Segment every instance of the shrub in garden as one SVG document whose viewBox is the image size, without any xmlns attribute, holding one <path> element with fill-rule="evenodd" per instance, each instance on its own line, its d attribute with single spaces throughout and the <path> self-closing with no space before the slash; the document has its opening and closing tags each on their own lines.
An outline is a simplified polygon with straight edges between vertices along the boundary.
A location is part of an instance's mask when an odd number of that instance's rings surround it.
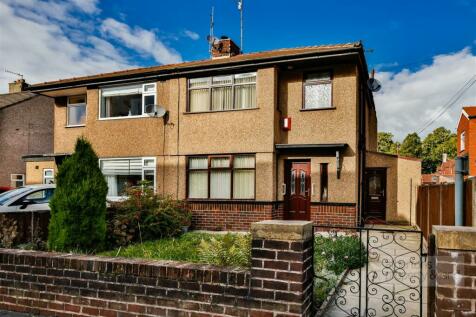
<svg viewBox="0 0 476 317">
<path fill-rule="evenodd" d="M 103 247 L 106 234 L 106 206 L 107 184 L 98 164 L 98 158 L 89 142 L 83 138 L 79 138 L 76 143 L 75 150 L 71 157 L 67 158 L 59 167 L 56 177 L 56 189 L 50 202 L 51 216 L 49 227 L 48 244 L 48 249 L 61 251 L 78 250 L 97 250 Z"/>
<path fill-rule="evenodd" d="M 199 257 L 201 262 L 222 266 L 233 266 L 246 267 L 250 266 L 251 256 L 251 236 L 248 234 L 234 234 L 228 233 L 220 237 L 213 237 L 208 241 L 202 240 L 199 246 Z"/>
<path fill-rule="evenodd" d="M 138 241 L 143 241 L 176 236 L 182 234 L 182 227 L 190 224 L 190 211 L 185 208 L 185 204 L 181 201 L 172 199 L 171 197 L 162 197 L 154 193 L 153 188 L 146 182 L 142 182 L 139 186 L 131 187 L 126 190 L 127 197 L 124 201 L 113 203 L 111 209 L 108 213 L 108 239 L 112 243 L 111 247 L 118 245 L 123 246 Z"/>
</svg>

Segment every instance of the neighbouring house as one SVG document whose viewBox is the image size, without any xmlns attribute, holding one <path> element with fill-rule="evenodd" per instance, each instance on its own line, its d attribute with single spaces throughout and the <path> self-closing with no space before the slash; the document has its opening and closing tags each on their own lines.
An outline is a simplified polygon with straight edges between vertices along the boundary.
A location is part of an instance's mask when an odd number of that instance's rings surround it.
<svg viewBox="0 0 476 317">
<path fill-rule="evenodd" d="M 476 106 L 468 106 L 463 108 L 458 124 L 457 129 L 457 155 L 462 157 L 466 157 L 467 159 L 468 176 L 476 176 Z"/>
<path fill-rule="evenodd" d="M 9 93 L 5 94 L 0 94 L 0 187 L 17 187 L 22 186 L 28 182 L 25 175 L 32 177 L 35 173 L 27 173 L 25 164 L 21 157 L 38 153 L 53 153 L 53 133 L 54 99 L 46 96 L 40 95 L 27 91 L 28 86 L 23 78 L 9 84 Z M 42 175 L 44 173 L 49 174 L 48 170 L 44 170 L 40 163 L 35 174 Z M 34 179 L 34 183 L 42 183 L 44 178 L 41 176 Z"/>
<path fill-rule="evenodd" d="M 436 172 L 431 174 L 423 174 L 422 177 L 421 182 L 423 185 L 436 184 L 454 183 L 455 177 L 455 159 L 448 159 L 447 154 L 443 154 L 442 162 L 440 166 L 438 167 Z"/>
<path fill-rule="evenodd" d="M 194 228 L 207 229 L 247 230 L 252 222 L 268 219 L 296 219 L 311 220 L 318 224 L 355 225 L 366 219 L 379 219 L 383 221 L 410 221 L 415 199 L 413 193 L 420 180 L 420 161 L 377 153 L 377 120 L 373 96 L 367 85 L 369 77 L 363 46 L 359 43 L 304 47 L 245 54 L 228 38 L 223 38 L 212 48 L 212 59 L 121 71 L 35 84 L 29 90 L 55 98 L 54 154 L 61 157 L 72 152 L 76 139 L 81 136 L 88 138 L 100 158 L 99 163 L 109 186 L 108 199 L 120 199 L 126 186 L 135 185 L 142 180 L 149 181 L 158 193 L 186 200 L 193 213 Z M 55 161 L 49 160 L 50 168 L 55 168 Z M 40 164 L 32 158 L 30 164 Z"/>
</svg>

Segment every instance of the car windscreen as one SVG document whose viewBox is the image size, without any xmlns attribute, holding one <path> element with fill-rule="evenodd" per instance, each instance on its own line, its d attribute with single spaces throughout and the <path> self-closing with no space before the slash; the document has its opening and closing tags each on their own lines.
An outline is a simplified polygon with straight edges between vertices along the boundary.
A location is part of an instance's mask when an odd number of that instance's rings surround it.
<svg viewBox="0 0 476 317">
<path fill-rule="evenodd" d="M 0 205 L 4 205 L 5 203 L 6 202 L 13 198 L 26 192 L 30 190 L 30 189 L 25 187 L 21 187 L 19 188 L 5 192 L 1 194 L 0 195 Z"/>
</svg>

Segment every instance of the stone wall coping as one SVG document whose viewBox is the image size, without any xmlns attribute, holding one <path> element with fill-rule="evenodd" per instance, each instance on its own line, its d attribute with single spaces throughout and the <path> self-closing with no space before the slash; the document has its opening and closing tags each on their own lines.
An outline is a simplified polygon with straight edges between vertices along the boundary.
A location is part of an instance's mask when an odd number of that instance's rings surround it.
<svg viewBox="0 0 476 317">
<path fill-rule="evenodd" d="M 252 223 L 251 228 L 252 238 L 255 239 L 275 240 L 294 241 L 301 241 L 311 239 L 313 235 L 313 223 L 309 221 L 287 220 L 266 220 L 255 223 Z"/>
<path fill-rule="evenodd" d="M 476 251 L 476 227 L 458 226 L 433 226 L 432 232 L 435 236 L 436 240 L 436 247 L 440 249 L 459 250 Z"/>
</svg>

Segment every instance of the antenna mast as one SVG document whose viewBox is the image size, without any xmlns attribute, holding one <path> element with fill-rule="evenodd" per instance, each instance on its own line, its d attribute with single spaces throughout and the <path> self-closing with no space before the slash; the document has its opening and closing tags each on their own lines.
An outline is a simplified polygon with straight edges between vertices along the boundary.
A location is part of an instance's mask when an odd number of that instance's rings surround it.
<svg viewBox="0 0 476 317">
<path fill-rule="evenodd" d="M 210 20 L 210 30 L 209 41 L 209 50 L 210 56 L 212 56 L 212 52 L 214 35 L 214 7 L 213 5 L 211 9 Z"/>
<path fill-rule="evenodd" d="M 240 50 L 242 54 L 243 52 L 243 16 L 243 0 L 237 0 L 238 2 L 238 9 L 240 12 Z"/>
</svg>

